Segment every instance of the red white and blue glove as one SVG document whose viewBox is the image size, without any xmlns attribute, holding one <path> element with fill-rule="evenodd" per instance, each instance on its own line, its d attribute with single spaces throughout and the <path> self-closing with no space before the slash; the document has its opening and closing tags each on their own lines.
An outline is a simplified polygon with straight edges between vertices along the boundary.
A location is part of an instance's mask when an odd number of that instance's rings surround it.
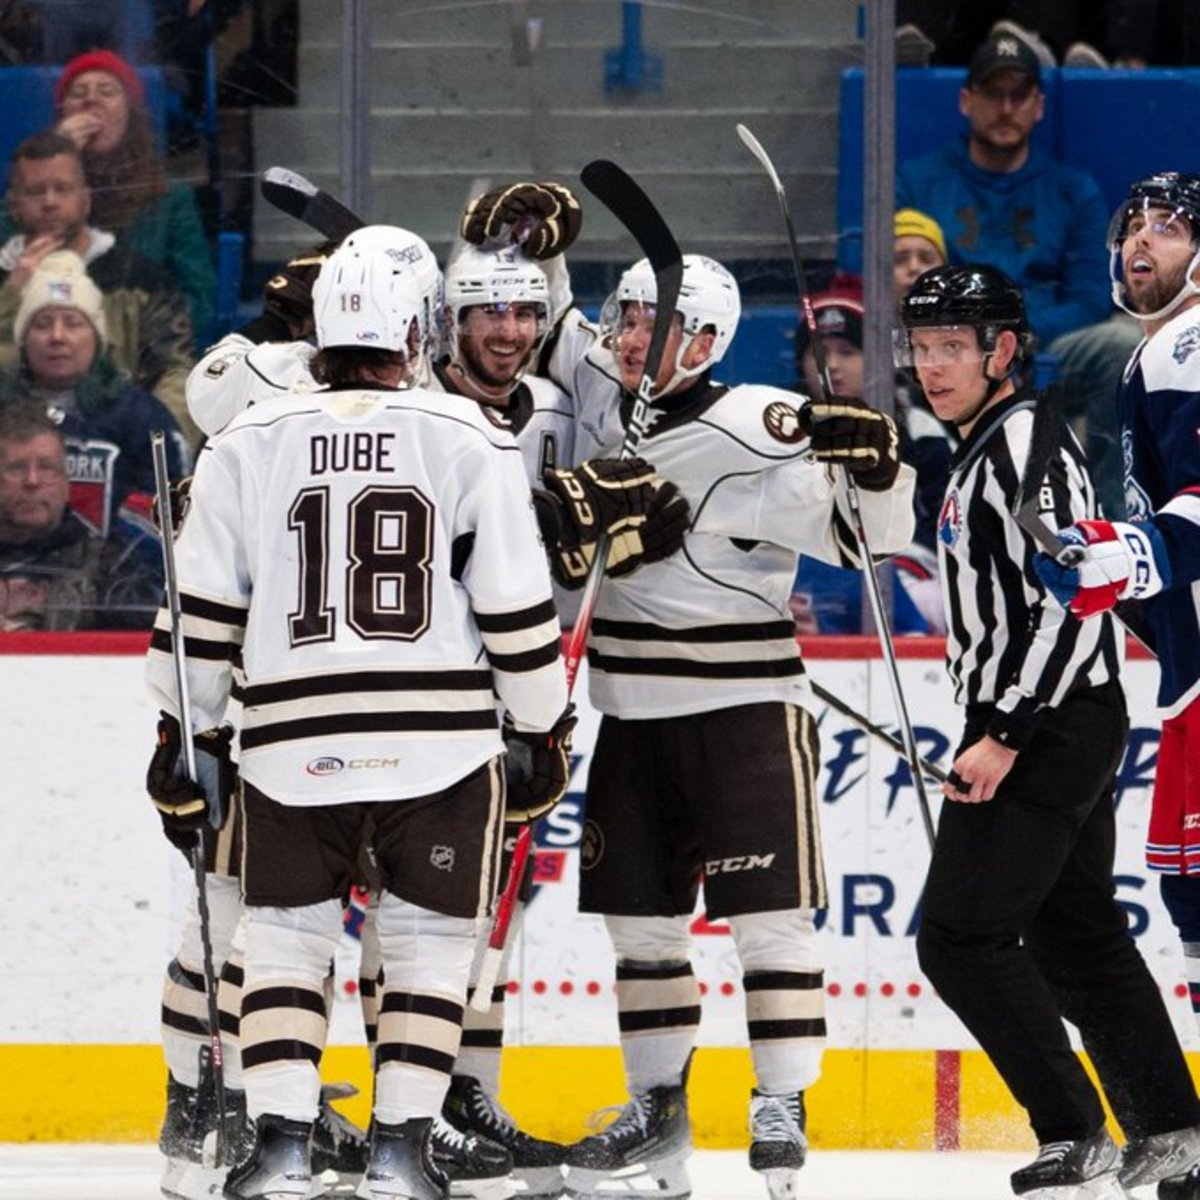
<svg viewBox="0 0 1200 1200">
<path fill-rule="evenodd" d="M 1121 600 L 1146 598 L 1170 586 L 1171 572 L 1165 545 L 1157 528 L 1149 522 L 1112 522 L 1105 520 L 1083 520 L 1060 531 L 1058 535 L 1066 547 L 1057 557 L 1041 552 L 1035 555 L 1033 566 L 1038 577 L 1064 608 L 1081 619 L 1111 610 Z"/>
</svg>

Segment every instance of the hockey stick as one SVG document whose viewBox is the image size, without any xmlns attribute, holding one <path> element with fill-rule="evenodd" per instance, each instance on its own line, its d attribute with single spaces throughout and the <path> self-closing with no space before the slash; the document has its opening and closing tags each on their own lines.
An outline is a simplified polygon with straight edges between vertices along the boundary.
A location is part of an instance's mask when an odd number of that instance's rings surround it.
<svg viewBox="0 0 1200 1200">
<path fill-rule="evenodd" d="M 179 724 L 186 775 L 193 782 L 198 780 L 186 668 L 186 656 L 179 589 L 175 567 L 174 534 L 164 431 L 155 429 L 150 435 L 160 524 L 165 593 L 170 622 L 172 648 L 179 704 Z M 191 858 L 196 890 L 209 1032 L 212 1074 L 216 1105 L 215 1165 L 220 1168 L 224 1159 L 226 1122 L 216 973 L 214 967 L 205 867 L 204 839 L 198 836 Z"/>
<path fill-rule="evenodd" d="M 338 242 L 366 224 L 364 220 L 327 192 L 319 188 L 302 175 L 284 167 L 275 166 L 265 169 L 260 183 L 260 191 L 264 198 L 279 210 L 300 220 L 329 240 Z"/>
<path fill-rule="evenodd" d="M 655 314 L 649 346 L 632 412 L 619 453 L 620 459 L 632 456 L 646 428 L 653 387 L 672 322 L 682 278 L 682 256 L 669 228 L 643 190 L 622 168 L 606 160 L 596 160 L 585 165 L 580 177 L 585 186 L 617 217 L 634 238 L 654 269 L 656 289 Z M 488 1011 L 532 845 L 533 825 L 524 825 L 517 837 L 505 886 L 500 898 L 470 1005 L 478 1011 Z M 611 541 L 605 532 L 598 539 L 581 600 L 578 615 L 568 643 L 565 662 L 569 695 L 573 691 L 586 646 Z"/>
<path fill-rule="evenodd" d="M 1083 558 L 1083 548 L 1066 545 L 1041 516 L 1039 493 L 1060 447 L 1062 423 L 1056 389 L 1044 391 L 1035 406 L 1027 462 L 1012 504 L 1012 514 L 1017 523 L 1043 550 L 1065 566 L 1073 566 Z M 1157 656 L 1153 632 L 1134 603 L 1127 600 L 1117 602 L 1112 611 L 1114 616 L 1135 639 L 1151 654 Z"/>
<path fill-rule="evenodd" d="M 861 568 L 886 665 L 904 749 L 921 809 L 921 814 L 930 846 L 934 844 L 935 834 L 932 815 L 899 676 L 899 672 L 865 524 L 861 512 L 858 490 L 851 472 L 847 468 L 843 473 L 847 502 L 861 561 Z M 785 225 L 799 297 L 817 369 L 826 399 L 834 394 L 813 308 L 785 189 L 772 161 L 761 144 L 746 126 L 739 123 L 736 127 L 739 137 L 761 165 L 771 180 Z"/>
<path fill-rule="evenodd" d="M 824 688 L 809 676 L 808 681 L 815 695 L 830 707 L 857 726 L 893 749 L 908 764 L 911 774 L 911 763 L 908 762 L 905 747 L 901 741 L 881 726 L 871 721 L 835 695 Z M 919 758 L 918 763 L 923 772 L 941 784 L 947 782 L 950 776 L 943 769 L 923 758 Z"/>
</svg>

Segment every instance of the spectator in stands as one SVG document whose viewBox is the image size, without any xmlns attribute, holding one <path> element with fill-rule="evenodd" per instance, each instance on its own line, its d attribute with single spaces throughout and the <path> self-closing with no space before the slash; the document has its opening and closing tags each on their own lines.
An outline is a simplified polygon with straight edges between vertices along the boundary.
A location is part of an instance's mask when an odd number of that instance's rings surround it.
<svg viewBox="0 0 1200 1200">
<path fill-rule="evenodd" d="M 0 631 L 149 627 L 162 586 L 161 567 L 130 543 L 106 542 L 69 507 L 67 456 L 61 429 L 47 416 L 35 411 L 10 411 L 0 416 Z"/>
<path fill-rule="evenodd" d="M 924 213 L 910 207 L 896 211 L 894 225 L 894 244 L 893 273 L 895 298 L 898 305 L 908 293 L 916 279 L 927 270 L 946 264 L 948 258 L 944 235 L 936 220 Z"/>
<path fill-rule="evenodd" d="M 913 404 L 910 394 L 897 394 L 896 416 L 901 445 L 901 458 L 918 472 L 914 503 L 916 526 L 913 545 L 893 558 L 899 585 L 894 591 L 895 630 L 900 633 L 944 632 L 935 547 L 937 519 L 948 478 L 952 444 L 949 434 L 926 407 Z M 813 310 L 833 394 L 862 397 L 864 387 L 862 282 L 853 276 L 837 276 L 829 291 L 813 296 Z M 793 589 L 792 608 L 800 632 L 853 633 L 861 632 L 862 595 L 860 574 L 805 557 L 801 561 Z M 797 389 L 810 398 L 824 393 L 807 325 L 802 319 L 796 333 Z"/>
<path fill-rule="evenodd" d="M 15 148 L 10 163 L 7 207 L 19 231 L 0 247 L 0 368 L 12 369 L 17 359 L 12 325 L 24 286 L 46 255 L 61 248 L 76 251 L 103 295 L 109 354 L 117 366 L 129 373 L 135 383 L 164 401 L 194 441 L 199 435 L 187 414 L 183 388 L 195 358 L 188 301 L 165 270 L 117 241 L 113 234 L 88 224 L 92 195 L 87 185 L 79 149 L 75 143 L 50 129 L 28 138 Z"/>
<path fill-rule="evenodd" d="M 1116 445 L 1114 398 L 1121 372 L 1140 336 L 1135 320 L 1112 313 L 1106 246 L 1108 214 L 1098 185 L 1087 173 L 1054 161 L 1030 140 L 1034 128 L 1045 114 L 1039 59 L 1024 41 L 1007 34 L 996 34 L 980 45 L 972 57 L 958 104 L 969 125 L 967 136 L 932 154 L 900 164 L 895 195 L 898 205 L 915 207 L 931 215 L 944 230 L 950 263 L 985 262 L 1000 269 L 1020 285 L 1039 349 L 1057 357 L 1067 415 L 1087 426 L 1089 465 L 1107 516 L 1120 516 L 1123 510 L 1122 480 Z"/>
<path fill-rule="evenodd" d="M 153 495 L 155 487 L 148 433 L 153 429 L 167 430 L 168 462 L 173 479 L 185 474 L 190 461 L 179 425 L 161 402 L 132 383 L 105 353 L 106 327 L 101 293 L 84 270 L 82 261 L 73 251 L 61 250 L 47 255 L 26 285 L 13 327 L 21 358 L 17 370 L 0 375 L 0 413 L 11 408 L 35 409 L 48 414 L 62 428 L 67 446 L 72 508 L 101 536 L 107 536 L 122 506 L 137 505 L 135 494 Z"/>
<path fill-rule="evenodd" d="M 215 304 L 215 272 L 192 188 L 182 183 L 168 183 L 162 161 L 157 155 L 140 77 L 128 63 L 111 51 L 97 51 L 79 55 L 66 64 L 54 90 L 59 117 L 56 129 L 79 146 L 92 196 L 92 219 L 99 228 L 111 231 L 131 250 L 167 268 L 189 299 L 193 329 L 200 340 L 209 337 Z"/>
</svg>

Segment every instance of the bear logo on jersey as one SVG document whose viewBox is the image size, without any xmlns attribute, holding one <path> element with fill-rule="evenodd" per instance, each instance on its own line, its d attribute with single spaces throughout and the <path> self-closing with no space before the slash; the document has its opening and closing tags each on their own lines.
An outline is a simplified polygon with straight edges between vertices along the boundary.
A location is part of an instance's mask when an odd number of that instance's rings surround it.
<svg viewBox="0 0 1200 1200">
<path fill-rule="evenodd" d="M 962 514 L 960 500 L 956 490 L 952 490 L 947 493 L 939 515 L 938 530 L 939 540 L 946 546 L 952 548 L 958 542 L 962 529 Z"/>
<path fill-rule="evenodd" d="M 439 844 L 431 848 L 430 860 L 431 864 L 436 870 L 453 871 L 455 860 L 455 849 L 450 846 Z"/>
<path fill-rule="evenodd" d="M 1190 355 L 1200 347 L 1200 326 L 1192 325 L 1180 333 L 1177 337 L 1171 354 L 1177 363 L 1183 364 Z"/>
<path fill-rule="evenodd" d="M 769 435 L 774 439 L 787 444 L 793 444 L 802 440 L 805 435 L 800 422 L 797 407 L 782 401 L 774 401 L 763 411 L 763 421 Z"/>
<path fill-rule="evenodd" d="M 580 845 L 580 870 L 587 870 L 597 865 L 604 856 L 605 844 L 604 834 L 598 825 L 592 820 L 586 820 L 583 827 Z"/>
</svg>

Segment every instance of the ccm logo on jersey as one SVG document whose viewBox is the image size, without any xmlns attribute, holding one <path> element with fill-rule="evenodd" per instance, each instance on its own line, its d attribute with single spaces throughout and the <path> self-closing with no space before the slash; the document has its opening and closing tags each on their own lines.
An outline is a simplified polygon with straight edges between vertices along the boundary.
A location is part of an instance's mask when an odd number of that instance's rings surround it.
<svg viewBox="0 0 1200 1200">
<path fill-rule="evenodd" d="M 306 767 L 306 773 L 315 776 L 326 776 L 336 774 L 345 769 L 354 770 L 393 769 L 399 766 L 399 759 L 392 757 L 374 757 L 353 759 L 346 762 L 334 756 L 325 756 L 312 760 Z"/>
<path fill-rule="evenodd" d="M 777 854 L 773 852 L 765 855 L 750 854 L 706 861 L 704 869 L 706 875 L 714 875 L 724 873 L 733 873 L 771 868 Z"/>
</svg>

